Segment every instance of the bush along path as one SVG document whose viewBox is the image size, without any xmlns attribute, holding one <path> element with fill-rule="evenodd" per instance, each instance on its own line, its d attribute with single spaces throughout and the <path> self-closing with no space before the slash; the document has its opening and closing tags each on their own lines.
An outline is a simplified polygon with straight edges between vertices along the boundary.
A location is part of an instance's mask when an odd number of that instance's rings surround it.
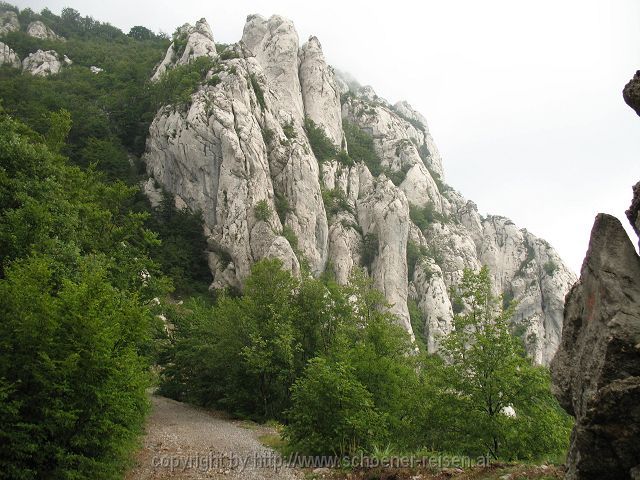
<svg viewBox="0 0 640 480">
<path fill-rule="evenodd" d="M 136 464 L 128 474 L 125 480 L 139 480 L 173 478 L 180 479 L 206 479 L 219 478 L 242 479 L 341 479 L 357 480 L 377 478 L 384 479 L 422 479 L 426 480 L 445 479 L 562 479 L 565 470 L 557 466 L 495 463 L 487 468 L 475 467 L 462 469 L 454 467 L 418 465 L 413 468 L 383 467 L 344 469 L 319 467 L 293 468 L 288 466 L 304 460 L 299 457 L 282 456 L 261 443 L 260 439 L 265 438 L 273 439 L 278 434 L 270 427 L 228 418 L 225 414 L 214 412 L 163 397 L 154 395 L 151 399 L 152 412 L 148 419 L 142 449 L 137 453 Z"/>
</svg>

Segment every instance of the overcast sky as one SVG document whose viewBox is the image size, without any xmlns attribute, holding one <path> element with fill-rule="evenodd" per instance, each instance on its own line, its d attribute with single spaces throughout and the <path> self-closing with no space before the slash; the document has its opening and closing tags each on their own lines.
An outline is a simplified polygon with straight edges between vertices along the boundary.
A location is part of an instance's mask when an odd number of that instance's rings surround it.
<svg viewBox="0 0 640 480">
<path fill-rule="evenodd" d="M 16 2 L 20 8 L 29 7 L 38 11 L 46 6 L 57 14 L 65 5 L 126 30 L 135 24 L 170 33 L 180 24 L 207 17 L 217 42 L 232 43 L 240 39 L 245 19 L 249 13 L 280 14 L 294 20 L 302 43 L 312 34 L 320 38 L 328 63 L 353 74 L 362 84 L 371 84 L 378 94 L 393 102 L 404 98 L 425 115 L 442 155 L 447 182 L 477 204 L 481 213 L 507 215 L 518 225 L 551 242 L 575 272 L 580 268 L 596 212 L 614 213 L 627 226 L 624 211 L 630 203 L 632 185 L 640 179 L 640 119 L 622 100 L 621 89 L 640 67 L 640 0 L 482 0 L 372 1 L 230 0 L 222 2 L 193 1 L 127 0 L 25 0 Z"/>
</svg>

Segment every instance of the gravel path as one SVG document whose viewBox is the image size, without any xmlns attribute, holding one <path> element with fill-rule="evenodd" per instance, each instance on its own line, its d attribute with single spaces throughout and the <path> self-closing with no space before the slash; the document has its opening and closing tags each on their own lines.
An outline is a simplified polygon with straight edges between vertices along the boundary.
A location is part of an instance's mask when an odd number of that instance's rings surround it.
<svg viewBox="0 0 640 480">
<path fill-rule="evenodd" d="M 260 435 L 274 433 L 267 427 L 231 420 L 218 413 L 208 411 L 163 397 L 153 395 L 151 399 L 152 403 L 152 411 L 147 421 L 143 447 L 136 457 L 136 464 L 126 477 L 127 480 L 137 480 L 173 478 L 178 479 L 211 479 L 219 478 L 242 479 L 300 479 L 304 476 L 300 471 L 287 468 L 274 468 L 281 465 L 281 458 L 272 450 L 262 445 L 258 439 Z"/>
</svg>

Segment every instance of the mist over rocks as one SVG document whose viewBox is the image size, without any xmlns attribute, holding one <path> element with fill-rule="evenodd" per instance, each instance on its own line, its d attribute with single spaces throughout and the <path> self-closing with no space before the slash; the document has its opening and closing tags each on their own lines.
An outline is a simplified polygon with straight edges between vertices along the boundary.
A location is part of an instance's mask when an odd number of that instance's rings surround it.
<svg viewBox="0 0 640 480">
<path fill-rule="evenodd" d="M 539 363 L 548 365 L 560 340 L 564 297 L 576 278 L 549 244 L 500 216 L 481 217 L 475 204 L 446 184 L 444 164 L 424 117 L 404 101 L 391 105 L 370 87 L 361 87 L 353 78 L 335 71 L 325 60 L 320 41 L 313 36 L 301 46 L 293 22 L 281 16 L 248 15 L 240 42 L 229 47 L 235 54 L 219 56 L 205 20 L 179 28 L 194 52 L 210 56 L 215 64 L 207 78 L 217 77 L 215 82 L 203 82 L 184 109 L 168 105 L 159 110 L 151 126 L 145 156 L 148 174 L 192 209 L 202 210 L 209 237 L 209 263 L 214 279 L 211 287 L 242 286 L 252 264 L 264 257 L 279 257 L 295 274 L 304 262 L 315 276 L 328 271 L 341 283 L 345 283 L 353 266 L 364 265 L 391 305 L 391 309 L 408 332 L 426 337 L 430 351 L 437 351 L 439 337 L 451 331 L 454 312 L 449 291 L 460 279 L 464 269 L 489 265 L 497 293 L 518 302 L 513 328 L 524 339 L 528 353 Z M 351 150 L 345 122 L 371 140 L 378 163 L 343 161 Z M 305 120 L 309 118 L 335 148 L 335 158 L 317 158 Z M 167 70 L 185 62 L 173 43 L 152 77 L 157 82 Z M 270 212 L 267 218 L 256 218 L 256 206 L 266 204 Z M 416 302 L 419 318 L 410 318 L 408 302 Z"/>
</svg>

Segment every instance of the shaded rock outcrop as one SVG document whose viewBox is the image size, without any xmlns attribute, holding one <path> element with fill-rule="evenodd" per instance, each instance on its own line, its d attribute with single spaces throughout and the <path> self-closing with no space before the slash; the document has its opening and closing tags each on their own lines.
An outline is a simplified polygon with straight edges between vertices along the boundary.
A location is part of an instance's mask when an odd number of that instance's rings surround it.
<svg viewBox="0 0 640 480">
<path fill-rule="evenodd" d="M 186 24 L 179 28 L 175 36 L 162 61 L 156 68 L 151 80 L 155 82 L 168 70 L 178 65 L 185 65 L 198 58 L 203 56 L 207 56 L 213 59 L 217 58 L 218 56 L 212 31 L 205 18 L 201 18 L 194 26 Z"/>
<path fill-rule="evenodd" d="M 39 50 L 37 52 L 29 54 L 29 56 L 24 59 L 22 65 L 24 71 L 32 75 L 39 76 L 46 76 L 59 73 L 62 67 L 62 63 L 57 52 L 51 50 L 47 51 Z"/>
<path fill-rule="evenodd" d="M 484 262 L 491 265 L 496 293 L 520 301 L 513 327 L 521 331 L 529 353 L 538 363 L 547 364 L 559 343 L 564 296 L 575 278 L 550 245 L 502 217 L 481 217 L 476 206 L 446 184 L 441 157 L 428 128 L 426 119 L 405 101 L 391 105 L 370 87 L 362 87 L 345 73 L 339 76 L 326 62 L 319 41 L 314 36 L 301 46 L 293 22 L 280 16 L 249 15 L 240 42 L 228 47 L 233 55 L 213 56 L 212 69 L 186 105 L 168 105 L 160 109 L 151 125 L 145 157 L 148 173 L 181 204 L 203 212 L 209 248 L 208 257 L 213 276 L 212 288 L 231 287 L 241 289 L 253 263 L 265 257 L 277 257 L 296 275 L 305 264 L 315 276 L 329 270 L 339 283 L 346 283 L 354 267 L 364 266 L 391 305 L 390 309 L 410 334 L 425 335 L 429 351 L 437 351 L 440 337 L 452 330 L 454 312 L 449 294 L 467 268 L 478 269 Z M 305 118 L 313 120 L 337 148 L 349 150 L 346 132 L 351 132 L 354 144 L 380 160 L 355 162 L 343 156 L 317 159 L 305 129 Z M 179 63 L 173 43 L 154 77 Z M 419 318 L 410 318 L 408 300 L 416 301 Z M 157 197 L 151 183 L 147 182 L 148 195 Z M 258 204 L 263 212 L 256 216 Z"/>
<path fill-rule="evenodd" d="M 567 463 L 567 479 L 614 479 L 637 478 L 640 473 L 640 355 L 640 259 L 620 222 L 610 215 L 599 214 L 595 221 L 587 254 L 582 267 L 580 279 L 567 296 L 561 345 L 551 365 L 555 394 L 563 407 L 576 418 Z"/>
<path fill-rule="evenodd" d="M 10 66 L 14 68 L 21 68 L 22 64 L 17 54 L 7 45 L 1 42 L 0 43 L 0 66 L 5 65 Z"/>
<path fill-rule="evenodd" d="M 633 197 L 632 202 L 630 208 L 626 211 L 626 215 L 630 222 L 636 234 L 640 236 L 640 181 L 633 186 Z M 640 241 L 639 244 L 640 247 Z"/>
<path fill-rule="evenodd" d="M 20 25 L 17 14 L 13 11 L 9 10 L 0 11 L 0 36 L 6 35 L 7 33 L 20 30 Z"/>
<path fill-rule="evenodd" d="M 41 21 L 38 20 L 30 23 L 27 28 L 27 34 L 32 37 L 41 39 L 54 40 L 64 40 L 64 38 L 56 34 L 52 29 L 47 26 Z"/>
<path fill-rule="evenodd" d="M 623 97 L 626 103 L 640 116 L 640 71 L 637 71 L 634 76 L 626 85 L 623 90 Z"/>
</svg>

